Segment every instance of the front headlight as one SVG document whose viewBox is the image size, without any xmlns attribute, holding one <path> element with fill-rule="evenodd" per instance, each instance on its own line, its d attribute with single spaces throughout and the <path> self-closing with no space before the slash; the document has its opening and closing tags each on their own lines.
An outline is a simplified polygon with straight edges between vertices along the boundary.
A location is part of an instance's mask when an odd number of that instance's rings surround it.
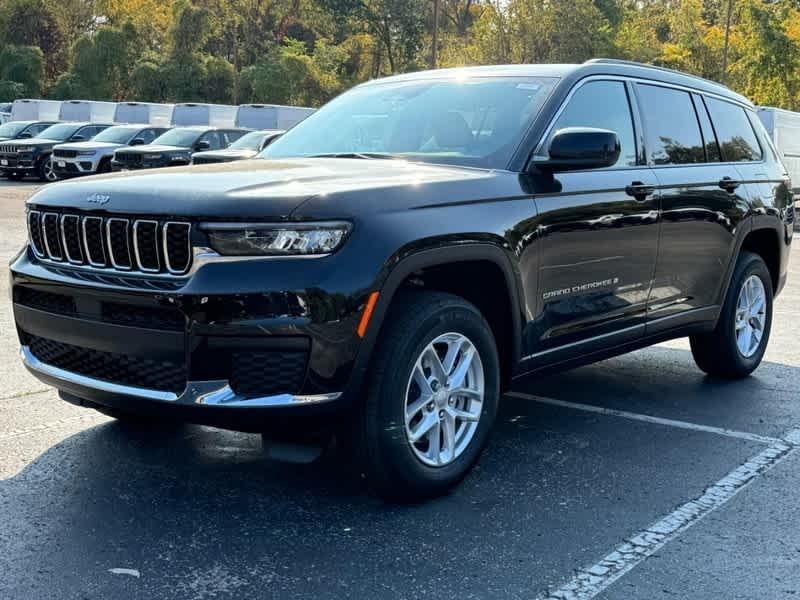
<svg viewBox="0 0 800 600">
<path fill-rule="evenodd" d="M 94 156 L 95 152 L 96 151 L 80 151 L 78 152 L 78 156 L 86 157 L 87 156 Z"/>
<path fill-rule="evenodd" d="M 339 222 L 319 222 L 292 225 L 288 224 L 264 224 L 252 225 L 231 223 L 217 224 L 206 224 L 201 227 L 208 232 L 209 242 L 212 248 L 221 255 L 250 256 L 317 256 L 331 254 L 342 245 L 352 227 L 349 223 Z"/>
<path fill-rule="evenodd" d="M 18 146 L 15 150 L 19 153 L 23 153 L 32 152 L 35 148 L 31 146 Z"/>
</svg>

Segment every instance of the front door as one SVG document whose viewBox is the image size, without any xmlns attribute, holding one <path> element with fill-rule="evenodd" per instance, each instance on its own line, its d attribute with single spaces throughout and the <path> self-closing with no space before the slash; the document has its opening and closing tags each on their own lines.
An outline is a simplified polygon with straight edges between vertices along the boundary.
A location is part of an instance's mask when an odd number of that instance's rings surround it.
<svg viewBox="0 0 800 600">
<path fill-rule="evenodd" d="M 595 127 L 614 131 L 620 140 L 621 154 L 616 165 L 606 169 L 557 173 L 549 180 L 545 177 L 534 187 L 538 214 L 539 257 L 537 294 L 533 319 L 529 323 L 526 339 L 528 357 L 545 363 L 560 359 L 558 349 L 592 340 L 601 347 L 643 335 L 646 306 L 655 264 L 658 244 L 658 199 L 654 174 L 640 160 L 628 84 L 621 80 L 589 80 L 573 92 L 538 153 L 546 155 L 549 141 L 556 132 L 567 127 Z"/>
</svg>

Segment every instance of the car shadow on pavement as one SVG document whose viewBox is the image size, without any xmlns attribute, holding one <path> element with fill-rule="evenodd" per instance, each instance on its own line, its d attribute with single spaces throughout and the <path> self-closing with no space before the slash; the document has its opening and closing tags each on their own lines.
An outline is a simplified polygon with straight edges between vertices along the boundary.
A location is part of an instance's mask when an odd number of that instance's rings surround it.
<svg viewBox="0 0 800 600">
<path fill-rule="evenodd" d="M 260 437 L 194 426 L 141 430 L 110 422 L 86 429 L 49 448 L 15 475 L 0 482 L 0 539 L 6 547 L 0 558 L 0 596 L 25 588 L 29 598 L 43 597 L 55 577 L 61 597 L 136 597 L 137 584 L 148 589 L 141 597 L 189 597 L 202 573 L 219 572 L 210 589 L 222 581 L 242 593 L 268 586 L 272 597 L 421 597 L 428 596 L 527 598 L 567 577 L 573 569 L 596 559 L 619 541 L 695 495 L 759 449 L 750 442 L 557 407 L 509 397 L 503 401 L 490 447 L 468 479 L 449 496 L 411 507 L 386 504 L 365 492 L 365 486 L 337 454 L 310 465 L 289 465 L 265 459 Z M 667 417 L 713 421 L 723 411 L 723 421 L 750 425 L 761 408 L 770 418 L 791 420 L 790 410 L 775 383 L 797 381 L 797 368 L 765 363 L 753 379 L 736 383 L 713 381 L 688 368 L 692 358 L 687 351 L 658 347 L 569 372 L 520 382 L 515 389 L 528 394 L 634 410 Z M 109 577 L 108 568 L 129 567 L 141 571 L 142 581 Z"/>
</svg>

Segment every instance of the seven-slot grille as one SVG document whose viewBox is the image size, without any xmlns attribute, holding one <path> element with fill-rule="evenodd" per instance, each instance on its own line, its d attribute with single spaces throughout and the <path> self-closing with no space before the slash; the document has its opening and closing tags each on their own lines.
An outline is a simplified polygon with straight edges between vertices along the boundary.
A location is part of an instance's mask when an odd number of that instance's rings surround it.
<svg viewBox="0 0 800 600">
<path fill-rule="evenodd" d="M 70 213 L 66 214 L 36 210 L 28 212 L 28 227 L 31 247 L 39 258 L 62 263 L 131 272 L 158 273 L 179 275 L 187 272 L 191 265 L 190 223 L 181 222 L 163 222 L 147 219 L 131 219 L 124 217 L 103 217 Z"/>
<path fill-rule="evenodd" d="M 115 154 L 115 158 L 118 162 L 122 162 L 136 164 L 142 162 L 143 155 L 140 153 L 134 153 L 118 152 Z"/>
<path fill-rule="evenodd" d="M 0 145 L 0 153 L 12 154 L 16 154 L 17 153 L 17 149 L 16 145 L 11 145 L 5 144 L 7 145 Z"/>
</svg>

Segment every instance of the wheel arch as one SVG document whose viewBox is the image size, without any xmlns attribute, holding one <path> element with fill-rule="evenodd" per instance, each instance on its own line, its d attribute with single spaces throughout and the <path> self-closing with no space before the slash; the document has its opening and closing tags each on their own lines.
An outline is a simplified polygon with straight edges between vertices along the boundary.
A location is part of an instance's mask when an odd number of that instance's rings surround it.
<svg viewBox="0 0 800 600">
<path fill-rule="evenodd" d="M 398 293 L 407 285 L 413 286 L 420 276 L 424 279 L 426 273 L 442 273 L 449 269 L 462 269 L 466 266 L 484 265 L 483 275 L 493 268 L 497 278 L 492 283 L 503 283 L 503 304 L 509 311 L 503 314 L 485 314 L 485 304 L 475 301 L 476 295 L 459 293 L 449 285 L 442 286 L 430 285 L 426 288 L 454 293 L 477 305 L 489 323 L 497 341 L 504 381 L 509 381 L 513 368 L 520 356 L 522 334 L 523 304 L 520 294 L 519 276 L 506 250 L 497 245 L 489 243 L 470 243 L 443 246 L 432 249 L 418 250 L 395 260 L 391 268 L 387 269 L 377 288 L 379 295 L 370 320 L 369 326 L 359 347 L 347 392 L 347 396 L 354 396 L 360 389 L 389 310 Z M 479 291 L 484 281 L 478 280 L 473 287 Z M 503 327 L 504 322 L 507 329 L 498 335 L 498 327 Z"/>
</svg>

